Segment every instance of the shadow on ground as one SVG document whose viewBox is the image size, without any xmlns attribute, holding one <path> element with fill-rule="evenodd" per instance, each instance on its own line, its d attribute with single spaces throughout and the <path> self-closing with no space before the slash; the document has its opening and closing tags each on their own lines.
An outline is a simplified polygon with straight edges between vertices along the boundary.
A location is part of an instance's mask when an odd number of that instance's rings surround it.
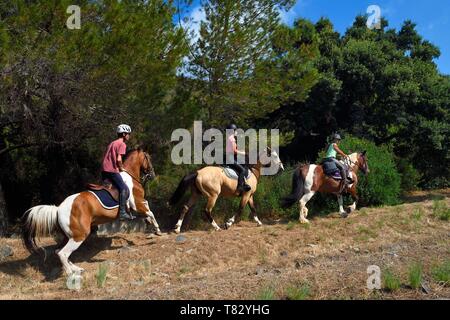
<svg viewBox="0 0 450 320">
<path fill-rule="evenodd" d="M 60 246 L 56 245 L 43 246 L 43 251 L 36 253 L 30 254 L 27 258 L 19 260 L 8 261 L 0 263 L 0 271 L 10 275 L 25 277 L 25 269 L 30 266 L 36 269 L 45 276 L 45 281 L 53 281 L 60 277 L 63 273 L 61 264 L 55 252 Z M 126 242 L 128 246 L 134 246 L 134 243 L 120 236 L 98 237 L 92 236 L 85 241 L 78 250 L 74 252 L 70 258 L 72 262 L 76 263 L 83 262 L 101 262 L 104 260 L 95 259 L 95 256 L 100 252 L 106 250 L 116 250 L 122 248 L 122 246 L 112 246 L 113 240 L 118 239 Z"/>
</svg>

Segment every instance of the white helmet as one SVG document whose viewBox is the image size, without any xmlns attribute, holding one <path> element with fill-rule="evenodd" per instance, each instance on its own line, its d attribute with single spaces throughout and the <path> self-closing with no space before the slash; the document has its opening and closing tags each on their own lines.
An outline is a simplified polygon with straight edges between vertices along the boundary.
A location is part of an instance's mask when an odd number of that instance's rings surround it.
<svg viewBox="0 0 450 320">
<path fill-rule="evenodd" d="M 117 127 L 117 132 L 118 134 L 125 133 L 131 133 L 131 128 L 130 126 L 125 124 L 122 124 Z"/>
</svg>

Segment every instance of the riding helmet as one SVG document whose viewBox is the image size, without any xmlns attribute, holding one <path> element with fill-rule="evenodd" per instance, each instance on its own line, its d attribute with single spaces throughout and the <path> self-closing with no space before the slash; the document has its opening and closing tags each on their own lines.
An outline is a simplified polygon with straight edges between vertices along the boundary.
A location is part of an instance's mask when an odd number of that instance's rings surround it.
<svg viewBox="0 0 450 320">
<path fill-rule="evenodd" d="M 117 127 L 117 132 L 118 134 L 125 133 L 131 133 L 131 131 L 132 131 L 130 126 L 125 124 L 122 124 Z"/>
</svg>

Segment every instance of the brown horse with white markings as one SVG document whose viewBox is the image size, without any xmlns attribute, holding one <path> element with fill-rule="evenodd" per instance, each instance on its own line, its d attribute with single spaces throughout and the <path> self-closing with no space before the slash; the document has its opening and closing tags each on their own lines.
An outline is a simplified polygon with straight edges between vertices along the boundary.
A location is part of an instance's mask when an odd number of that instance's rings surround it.
<svg viewBox="0 0 450 320">
<path fill-rule="evenodd" d="M 325 174 L 321 165 L 309 164 L 299 166 L 295 171 L 293 175 L 292 186 L 292 193 L 282 200 L 282 206 L 286 208 L 292 206 L 294 203 L 299 202 L 300 215 L 299 219 L 301 223 L 310 223 L 307 219 L 308 211 L 306 205 L 316 192 L 336 194 L 338 200 L 340 213 L 342 217 L 347 217 L 348 213 L 354 211 L 358 200 L 357 189 L 358 178 L 357 174 L 360 169 L 366 175 L 369 171 L 366 153 L 365 151 L 362 153 L 354 153 L 349 156 L 350 162 L 350 173 L 353 183 L 348 185 L 346 189 L 341 192 L 341 182 L 330 177 Z M 342 192 L 349 192 L 355 202 L 350 206 L 346 212 L 343 208 L 343 199 Z"/>
<path fill-rule="evenodd" d="M 117 206 L 113 209 L 107 209 L 102 206 L 96 196 L 90 190 L 68 196 L 59 206 L 40 205 L 27 210 L 23 217 L 24 221 L 22 236 L 25 245 L 30 253 L 38 251 L 39 247 L 36 242 L 36 238 L 53 235 L 62 234 L 66 241 L 63 248 L 57 252 L 66 273 L 70 274 L 85 271 L 68 260 L 70 256 L 83 243 L 90 233 L 92 226 L 98 225 L 114 221 L 118 216 L 118 210 Z M 128 153 L 124 162 L 125 171 L 120 174 L 131 192 L 128 201 L 129 207 L 134 211 L 145 215 L 147 223 L 154 225 L 157 234 L 161 234 L 157 222 L 144 197 L 145 191 L 140 179 L 141 173 L 145 173 L 145 178 L 154 177 L 155 173 L 152 165 L 150 155 L 139 148 Z"/>
</svg>

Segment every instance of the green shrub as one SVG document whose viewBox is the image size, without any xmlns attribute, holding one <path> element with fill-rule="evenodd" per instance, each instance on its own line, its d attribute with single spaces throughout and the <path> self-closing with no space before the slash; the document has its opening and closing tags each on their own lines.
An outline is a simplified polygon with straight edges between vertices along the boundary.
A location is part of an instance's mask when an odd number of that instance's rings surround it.
<svg viewBox="0 0 450 320">
<path fill-rule="evenodd" d="M 409 267 L 409 284 L 412 288 L 417 289 L 421 286 L 423 273 L 423 268 L 421 264 L 420 263 L 416 263 Z"/>
<path fill-rule="evenodd" d="M 258 293 L 256 297 L 256 300 L 275 300 L 275 289 L 271 286 L 265 286 L 267 287 L 263 287 Z"/>
<path fill-rule="evenodd" d="M 309 285 L 305 284 L 304 284 L 300 286 L 291 286 L 286 289 L 286 298 L 289 300 L 303 300 L 307 299 L 310 295 L 311 294 Z"/>
<path fill-rule="evenodd" d="M 383 279 L 384 289 L 391 292 L 395 291 L 399 289 L 401 284 L 400 279 L 389 270 L 386 270 L 383 274 Z"/>
<path fill-rule="evenodd" d="M 405 159 L 401 158 L 396 160 L 397 166 L 397 168 L 401 176 L 401 187 L 403 191 L 409 191 L 417 189 L 417 187 L 421 179 L 421 174 L 414 168 L 412 164 Z"/>
<path fill-rule="evenodd" d="M 447 205 L 445 201 L 441 200 L 442 201 L 434 200 L 433 203 L 432 212 L 433 210 L 433 215 L 441 220 L 446 221 L 448 221 L 450 218 L 450 209 Z"/>
<path fill-rule="evenodd" d="M 432 275 L 434 280 L 445 285 L 450 285 L 450 260 L 446 260 L 446 261 L 439 265 L 434 266 L 432 269 Z"/>
<path fill-rule="evenodd" d="M 103 263 L 102 262 L 99 266 L 98 270 L 96 275 L 97 285 L 99 288 L 103 288 L 105 284 L 107 276 L 108 269 L 108 265 Z"/>
</svg>

